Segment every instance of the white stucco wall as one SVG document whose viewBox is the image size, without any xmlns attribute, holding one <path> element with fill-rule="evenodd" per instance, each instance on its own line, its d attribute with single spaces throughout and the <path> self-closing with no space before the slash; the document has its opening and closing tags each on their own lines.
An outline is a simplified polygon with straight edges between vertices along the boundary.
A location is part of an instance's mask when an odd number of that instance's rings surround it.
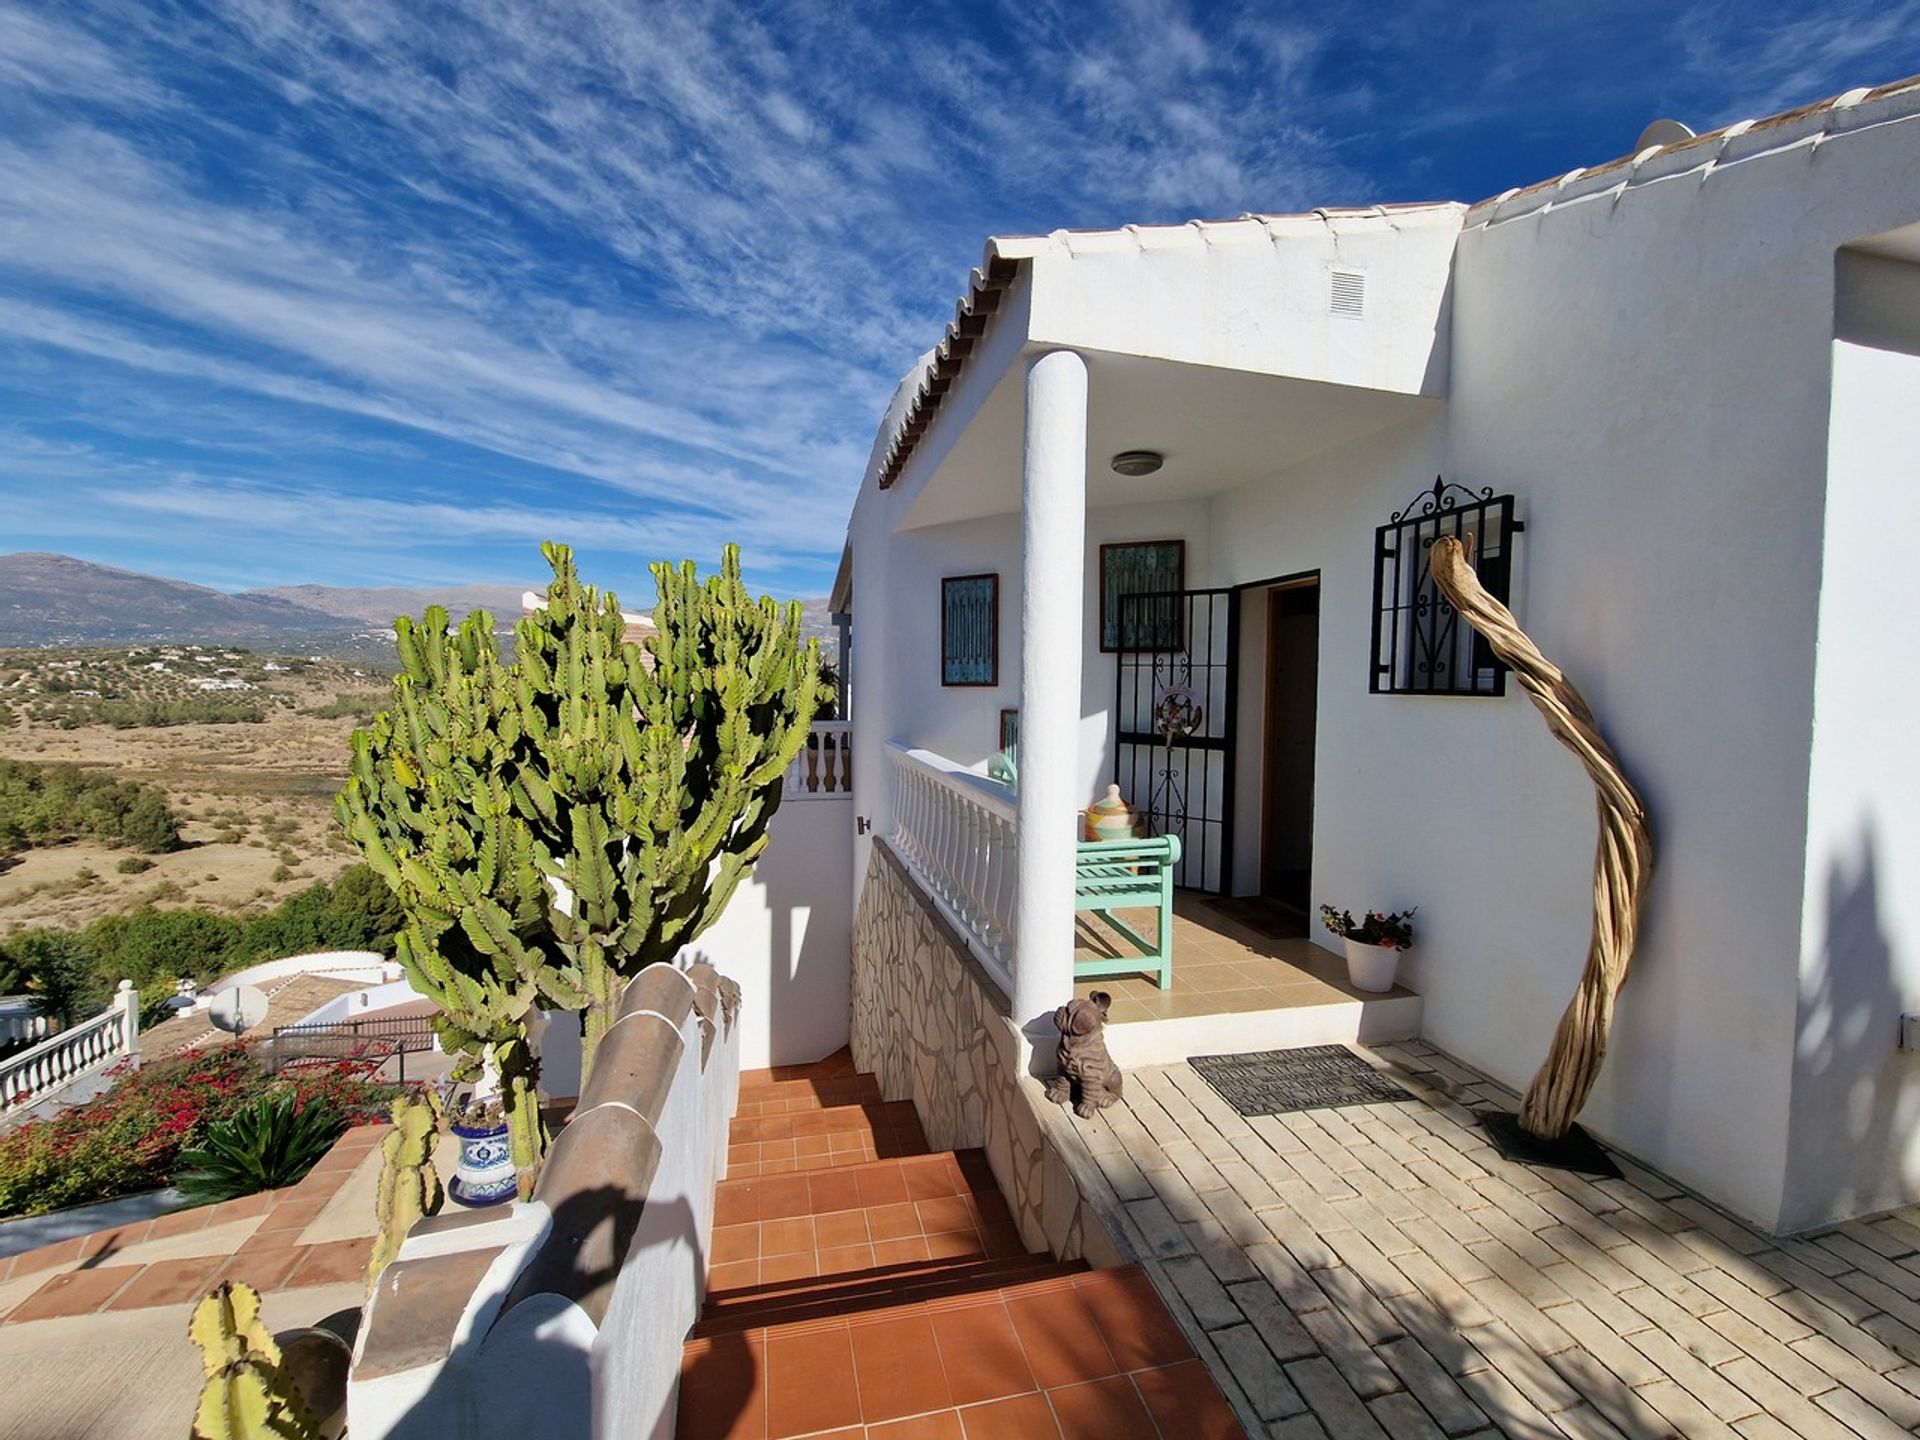
<svg viewBox="0 0 1920 1440">
<path fill-rule="evenodd" d="M 682 960 L 704 959 L 741 985 L 744 1002 L 738 1026 L 741 1068 L 818 1061 L 848 1043 L 849 1029 L 850 944 L 852 916 L 852 843 L 856 797 L 785 799 L 769 825 L 769 844 L 750 876 L 740 884 L 721 918 L 683 953 Z"/>
<path fill-rule="evenodd" d="M 1896 557 L 1920 527 L 1920 303 L 1920 267 L 1843 257 L 1841 334 L 1833 348 L 1828 478 L 1808 813 L 1798 1020 L 1784 1224 L 1789 1229 L 1904 1203 L 1920 1190 L 1920 1149 L 1910 1143 L 1920 1116 L 1920 1055 L 1898 1051 L 1899 1014 L 1920 1008 L 1920 807 L 1920 751 L 1915 744 L 1915 717 L 1920 714 L 1920 676 L 1908 660 L 1911 647 L 1894 641 L 1912 604 L 1910 568 Z M 1867 327 L 1850 327 L 1844 301 L 1851 282 L 1876 300 Z"/>
</svg>

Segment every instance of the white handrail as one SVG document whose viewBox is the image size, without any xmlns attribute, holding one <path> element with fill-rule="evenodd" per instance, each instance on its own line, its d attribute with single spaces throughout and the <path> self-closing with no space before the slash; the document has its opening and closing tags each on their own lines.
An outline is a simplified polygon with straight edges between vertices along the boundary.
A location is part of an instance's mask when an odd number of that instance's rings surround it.
<svg viewBox="0 0 1920 1440">
<path fill-rule="evenodd" d="M 108 1010 L 0 1062 L 0 1116 L 24 1110 L 60 1091 L 77 1079 L 137 1051 L 139 996 L 129 981 L 122 981 Z"/>
<path fill-rule="evenodd" d="M 802 749 L 784 774 L 783 800 L 836 798 L 850 797 L 852 790 L 852 723 L 848 721 L 815 721 L 806 747 Z"/>
<path fill-rule="evenodd" d="M 936 754 L 889 742 L 886 748 L 892 774 L 894 826 L 890 839 L 926 890 L 999 984 L 1010 990 L 1017 886 L 1017 806 L 1011 788 Z"/>
</svg>

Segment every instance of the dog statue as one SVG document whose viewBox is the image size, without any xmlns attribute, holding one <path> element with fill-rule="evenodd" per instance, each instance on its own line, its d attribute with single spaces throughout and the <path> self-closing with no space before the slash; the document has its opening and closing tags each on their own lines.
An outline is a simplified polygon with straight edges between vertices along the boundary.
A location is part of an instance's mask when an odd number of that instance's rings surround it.
<svg viewBox="0 0 1920 1440">
<path fill-rule="evenodd" d="M 1111 1060 L 1102 1031 L 1110 1006 L 1110 996 L 1104 992 L 1093 992 L 1088 999 L 1076 999 L 1055 1011 L 1054 1023 L 1062 1034 L 1057 1051 L 1059 1074 L 1047 1085 L 1046 1098 L 1054 1104 L 1072 1104 L 1075 1114 L 1083 1119 L 1116 1102 L 1122 1094 L 1122 1076 Z"/>
</svg>

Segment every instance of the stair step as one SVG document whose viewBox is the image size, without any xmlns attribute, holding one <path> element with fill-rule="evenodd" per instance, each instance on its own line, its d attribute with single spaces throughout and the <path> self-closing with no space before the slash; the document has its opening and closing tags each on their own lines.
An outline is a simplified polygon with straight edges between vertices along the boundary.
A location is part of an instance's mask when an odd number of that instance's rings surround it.
<svg viewBox="0 0 1920 1440">
<path fill-rule="evenodd" d="M 764 1329 L 812 1319 L 869 1312 L 932 1300 L 996 1291 L 1015 1284 L 1079 1273 L 1088 1268 L 1084 1261 L 1059 1262 L 1044 1254 L 1021 1254 L 1016 1256 L 889 1266 L 786 1283 L 710 1294 L 704 1313 L 691 1332 L 695 1337 L 744 1330 Z"/>
<path fill-rule="evenodd" d="M 924 1415 L 915 1433 L 958 1436 L 964 1423 L 965 1432 L 1018 1435 L 1163 1434 L 1206 1440 L 1232 1440 L 1242 1434 L 1224 1400 L 1146 1278 L 1133 1265 L 1098 1271 L 1049 1265 L 1048 1271 L 993 1288 L 914 1299 L 837 1316 L 815 1316 L 762 1328 L 700 1334 L 684 1346 L 676 1432 L 678 1440 L 736 1440 L 835 1433 Z"/>
<path fill-rule="evenodd" d="M 743 1084 L 738 1097 L 736 1117 L 751 1117 L 841 1106 L 885 1102 L 878 1083 L 871 1075 L 850 1076 Z"/>
<path fill-rule="evenodd" d="M 768 1084 L 795 1080 L 845 1078 L 868 1073 L 856 1070 L 849 1047 L 842 1048 L 819 1061 L 743 1071 L 740 1077 L 741 1089 L 749 1089 Z"/>
<path fill-rule="evenodd" d="M 875 1102 L 738 1117 L 730 1125 L 728 1178 L 733 1179 L 842 1166 L 880 1159 L 929 1154 L 929 1148 L 911 1101 Z"/>
</svg>

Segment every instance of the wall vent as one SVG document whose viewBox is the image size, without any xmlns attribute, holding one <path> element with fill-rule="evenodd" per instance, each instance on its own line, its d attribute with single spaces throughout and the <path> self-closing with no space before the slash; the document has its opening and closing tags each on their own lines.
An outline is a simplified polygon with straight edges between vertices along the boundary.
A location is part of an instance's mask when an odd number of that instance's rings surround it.
<svg viewBox="0 0 1920 1440">
<path fill-rule="evenodd" d="M 1330 312 L 1335 315 L 1362 317 L 1365 312 L 1366 275 L 1363 271 L 1348 269 L 1332 269 L 1330 273 Z"/>
</svg>

